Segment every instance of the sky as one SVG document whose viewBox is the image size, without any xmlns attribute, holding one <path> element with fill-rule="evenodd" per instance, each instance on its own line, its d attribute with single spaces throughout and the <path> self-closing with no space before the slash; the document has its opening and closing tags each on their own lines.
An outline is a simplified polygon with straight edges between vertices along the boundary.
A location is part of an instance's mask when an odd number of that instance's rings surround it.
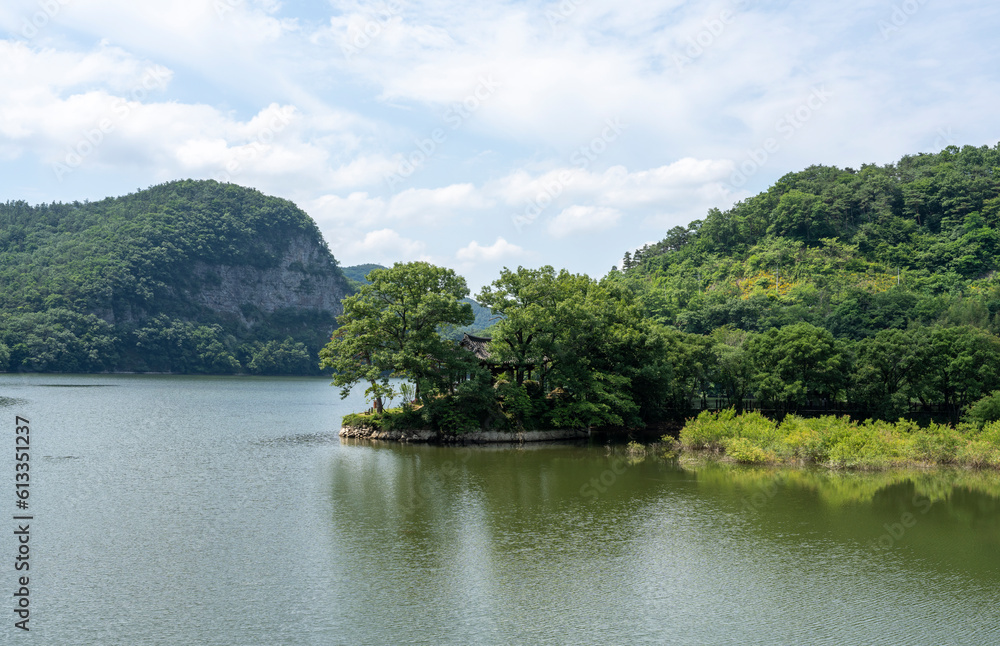
<svg viewBox="0 0 1000 646">
<path fill-rule="evenodd" d="M 754 1 L 586 0 L 459 2 L 451 0 L 325 1 L 231 0 L 5 0 L 0 7 L 0 201 L 92 201 L 183 178 L 223 180 L 291 200 L 315 219 L 341 265 L 426 260 L 465 275 L 473 293 L 498 277 L 501 268 L 552 266 L 600 278 L 627 252 L 662 239 L 666 231 L 761 192 L 785 174 L 816 164 L 858 168 L 952 145 L 994 146 L 1000 141 L 1000 4 L 985 0 Z"/>
</svg>

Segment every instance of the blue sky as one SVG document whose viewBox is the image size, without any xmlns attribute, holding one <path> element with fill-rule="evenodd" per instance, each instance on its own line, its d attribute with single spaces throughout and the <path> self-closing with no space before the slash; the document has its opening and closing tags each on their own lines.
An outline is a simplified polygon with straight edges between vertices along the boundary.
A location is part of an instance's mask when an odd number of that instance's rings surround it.
<svg viewBox="0 0 1000 646">
<path fill-rule="evenodd" d="M 244 0 L 7 0 L 0 9 L 0 199 L 39 202 L 101 199 L 179 178 L 219 178 L 293 200 L 316 220 L 341 264 L 423 259 L 458 270 L 474 290 L 496 278 L 501 267 L 552 265 L 601 277 L 625 252 L 662 238 L 665 231 L 763 190 L 784 174 L 815 164 L 858 167 L 954 145 L 993 145 L 1000 141 L 1000 38 L 1000 6 L 991 2 L 919 0 L 828 2 L 729 0 L 715 2 L 576 0 L 470 3 L 447 0 L 377 2 Z"/>
</svg>

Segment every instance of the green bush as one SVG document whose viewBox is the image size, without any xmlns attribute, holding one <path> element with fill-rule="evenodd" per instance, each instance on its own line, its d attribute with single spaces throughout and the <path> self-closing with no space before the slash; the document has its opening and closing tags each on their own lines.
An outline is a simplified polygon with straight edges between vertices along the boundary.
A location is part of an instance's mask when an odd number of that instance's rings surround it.
<svg viewBox="0 0 1000 646">
<path fill-rule="evenodd" d="M 758 413 L 738 415 L 730 411 L 704 412 L 687 424 L 681 432 L 681 447 L 690 450 L 725 451 L 726 455 L 737 462 L 752 464 L 800 462 L 856 469 L 879 469 L 910 464 L 954 464 L 972 467 L 1000 467 L 1000 421 L 986 423 L 981 429 L 967 423 L 957 428 L 937 423 L 922 429 L 913 421 L 901 420 L 895 423 L 878 420 L 856 423 L 845 417 L 828 416 L 806 419 L 789 415 L 778 426 Z"/>
<path fill-rule="evenodd" d="M 728 456 L 737 462 L 745 464 L 763 464 L 772 463 L 777 461 L 777 456 L 772 452 L 766 451 L 747 437 L 731 437 L 724 440 L 723 445 Z"/>
<path fill-rule="evenodd" d="M 962 420 L 979 428 L 983 427 L 990 422 L 1000 421 L 1000 391 L 994 391 L 969 406 L 966 410 Z"/>
</svg>

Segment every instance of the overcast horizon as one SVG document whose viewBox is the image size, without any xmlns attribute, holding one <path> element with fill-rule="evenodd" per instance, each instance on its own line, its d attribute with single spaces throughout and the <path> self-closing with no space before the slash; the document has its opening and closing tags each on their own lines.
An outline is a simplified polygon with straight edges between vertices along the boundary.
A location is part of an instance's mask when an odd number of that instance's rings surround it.
<svg viewBox="0 0 1000 646">
<path fill-rule="evenodd" d="M 109 0 L 17 0 L 0 6 L 0 162 L 4 179 L 0 199 L 42 202 L 96 200 L 186 178 L 225 180 L 293 201 L 316 220 L 340 264 L 423 260 L 455 268 L 476 292 L 504 267 L 550 265 L 600 277 L 627 252 L 661 239 L 666 231 L 764 190 L 782 176 L 816 164 L 858 168 L 952 145 L 995 146 L 1000 138 L 995 112 L 1000 89 L 997 61 L 1000 7 L 986 2 L 858 1 L 844 4 L 739 0 L 716 2 L 569 0 L 468 5 L 447 0 L 382 2 L 242 0 L 155 0 L 141 4 Z"/>
</svg>

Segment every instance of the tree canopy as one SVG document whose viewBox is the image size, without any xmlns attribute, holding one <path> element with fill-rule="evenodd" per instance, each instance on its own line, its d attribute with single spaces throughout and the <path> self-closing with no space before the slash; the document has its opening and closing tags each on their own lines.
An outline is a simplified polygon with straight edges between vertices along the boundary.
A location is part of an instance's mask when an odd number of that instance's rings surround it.
<svg viewBox="0 0 1000 646">
<path fill-rule="evenodd" d="M 343 397 L 359 382 L 369 383 L 366 393 L 373 399 L 375 409 L 381 413 L 384 399 L 396 394 L 390 385 L 390 377 L 403 377 L 415 383 L 417 397 L 442 386 L 443 381 L 456 367 L 456 361 L 465 358 L 452 342 L 442 338 L 438 329 L 445 324 L 464 325 L 473 321 L 471 305 L 460 301 L 469 294 L 465 281 L 449 269 L 434 266 L 424 262 L 396 263 L 391 269 L 374 269 L 368 275 L 369 283 L 362 286 L 358 293 L 343 299 L 344 312 L 338 319 L 339 326 L 332 339 L 320 352 L 321 367 L 334 369 L 334 384 L 341 387 Z"/>
<path fill-rule="evenodd" d="M 318 374 L 317 353 L 333 329 L 335 311 L 300 309 L 261 310 L 259 302 L 217 303 L 225 294 L 207 300 L 197 295 L 218 285 L 222 268 L 235 268 L 246 276 L 280 266 L 293 243 L 308 248 L 317 261 L 286 268 L 301 278 L 301 290 L 336 284 L 344 295 L 350 290 L 314 221 L 292 203 L 231 184 L 191 180 L 166 183 L 125 196 L 93 202 L 54 203 L 31 206 L 21 200 L 0 204 L 0 341 L 11 349 L 5 366 L 8 370 L 85 372 L 110 370 L 192 372 L 259 372 L 249 364 L 272 341 L 280 344 L 291 337 L 294 352 L 269 355 L 267 372 Z M 302 363 L 300 351 L 312 357 Z M 254 366 L 262 366 L 265 358 L 260 356 Z"/>
</svg>

